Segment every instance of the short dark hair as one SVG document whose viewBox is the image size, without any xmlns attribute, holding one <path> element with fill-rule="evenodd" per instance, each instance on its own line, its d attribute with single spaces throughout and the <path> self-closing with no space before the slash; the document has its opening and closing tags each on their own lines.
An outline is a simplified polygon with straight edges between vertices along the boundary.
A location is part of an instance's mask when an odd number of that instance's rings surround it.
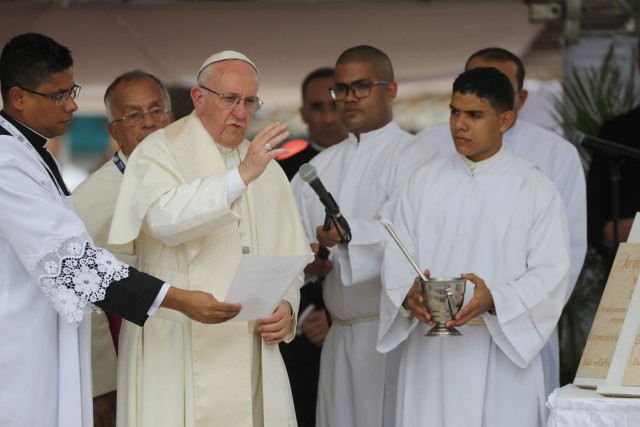
<svg viewBox="0 0 640 427">
<path fill-rule="evenodd" d="M 488 47 L 480 50 L 472 54 L 468 59 L 465 65 L 465 70 L 473 58 L 480 58 L 486 61 L 511 62 L 516 65 L 516 78 L 518 86 L 518 90 L 522 90 L 525 77 L 525 70 L 524 65 L 520 58 L 511 52 L 505 49 L 497 47 Z"/>
<path fill-rule="evenodd" d="M 471 93 L 483 99 L 487 99 L 493 109 L 500 113 L 513 110 L 514 106 L 513 88 L 507 76 L 495 68 L 491 67 L 482 67 L 468 70 L 459 75 L 453 83 L 453 87 L 452 94 L 460 93 L 465 94 Z"/>
<path fill-rule="evenodd" d="M 170 96 L 164 84 L 155 76 L 142 70 L 137 69 L 137 70 L 128 71 L 118 76 L 108 87 L 105 92 L 104 98 L 104 102 L 109 120 L 113 120 L 110 109 L 111 103 L 111 97 L 112 93 L 119 84 L 134 81 L 142 80 L 147 78 L 157 83 L 162 93 L 165 100 L 166 107 L 170 110 L 172 109 Z"/>
<path fill-rule="evenodd" d="M 4 47 L 0 56 L 0 86 L 3 102 L 8 105 L 8 93 L 11 88 L 17 86 L 34 89 L 46 81 L 54 74 L 64 71 L 73 66 L 73 61 L 70 50 L 49 37 L 41 34 L 33 33 L 25 33 L 12 38 Z"/>
<path fill-rule="evenodd" d="M 354 62 L 365 62 L 373 64 L 380 77 L 385 80 L 394 81 L 394 74 L 392 64 L 390 58 L 382 51 L 372 46 L 366 45 L 359 45 L 345 50 L 339 57 L 336 63 L 336 65 Z"/>
<path fill-rule="evenodd" d="M 322 67 L 313 71 L 307 75 L 304 79 L 302 83 L 301 90 L 303 102 L 306 97 L 306 91 L 307 87 L 311 81 L 318 79 L 327 78 L 334 78 L 334 69 L 330 67 Z"/>
</svg>

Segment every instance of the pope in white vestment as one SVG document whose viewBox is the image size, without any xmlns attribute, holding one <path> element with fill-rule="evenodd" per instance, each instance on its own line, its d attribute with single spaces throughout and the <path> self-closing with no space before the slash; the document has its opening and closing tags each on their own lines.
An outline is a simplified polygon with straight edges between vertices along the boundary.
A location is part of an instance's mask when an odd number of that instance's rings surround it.
<svg viewBox="0 0 640 427">
<path fill-rule="evenodd" d="M 496 315 L 482 314 L 481 321 L 456 328 L 464 335 L 459 337 L 424 337 L 430 326 L 409 315 L 402 305 L 416 275 L 394 242 L 387 243 L 384 260 L 384 290 L 382 298 L 378 350 L 388 352 L 406 339 L 401 358 L 396 425 L 451 427 L 467 426 L 506 427 L 544 426 L 545 389 L 539 353 L 552 332 L 563 308 L 569 272 L 569 242 L 566 219 L 561 199 L 553 184 L 532 165 L 515 157 L 503 147 L 494 157 L 475 164 L 457 153 L 438 159 L 414 174 L 402 193 L 392 221 L 397 234 L 421 268 L 428 268 L 432 277 L 459 277 L 461 273 L 472 272 L 484 280 L 492 293 Z M 465 304 L 473 297 L 474 287 L 467 281 Z"/>
<path fill-rule="evenodd" d="M 517 119 L 514 124 L 503 136 L 503 144 L 515 157 L 524 159 L 538 167 L 542 173 L 552 181 L 560 193 L 567 216 L 570 239 L 570 273 L 565 302 L 570 298 L 582 268 L 587 248 L 586 211 L 586 195 L 585 174 L 576 148 L 561 136 L 531 123 Z M 556 329 L 541 354 L 545 371 L 545 384 L 547 396 L 559 385 L 559 347 Z M 418 134 L 419 138 L 432 142 L 443 155 L 455 153 L 455 149 L 448 123 L 424 130 Z"/>
<path fill-rule="evenodd" d="M 324 278 L 323 295 L 326 306 L 332 316 L 333 322 L 322 349 L 317 416 L 319 426 L 357 426 L 368 427 L 381 425 L 384 399 L 386 361 L 387 355 L 378 352 L 375 347 L 378 325 L 381 285 L 380 275 L 386 232 L 379 220 L 379 210 L 405 182 L 410 171 L 436 154 L 430 144 L 416 141 L 414 136 L 402 130 L 395 121 L 391 121 L 382 128 L 356 136 L 350 133 L 346 140 L 321 152 L 309 162 L 314 165 L 323 184 L 335 199 L 351 228 L 353 238 L 348 245 L 340 244 L 332 248 L 330 258 L 333 262 L 333 270 Z M 306 231 L 312 242 L 316 241 L 316 226 L 324 223 L 325 211 L 314 190 L 297 175 L 292 183 Z"/>
<path fill-rule="evenodd" d="M 309 248 L 286 176 L 276 162 L 269 162 L 263 174 L 249 185 L 246 193 L 230 206 L 227 202 L 227 170 L 238 165 L 245 155 L 250 142 L 246 140 L 233 150 L 216 145 L 195 113 L 149 136 L 134 152 L 129 160 L 117 204 L 109 239 L 114 245 L 135 242 L 140 269 L 171 281 L 175 286 L 209 291 L 220 301 L 225 296 L 245 245 L 252 255 L 295 255 L 310 254 Z M 118 371 L 118 425 L 130 427 L 253 426 L 254 420 L 275 427 L 296 425 L 289 383 L 277 345 L 265 345 L 255 330 L 256 322 L 230 322 L 207 326 L 173 315 L 164 316 L 162 310 L 142 328 L 123 321 L 121 333 Z M 285 297 L 295 312 L 298 306 L 302 275 L 291 286 Z M 295 335 L 295 319 L 290 326 L 288 341 Z"/>
</svg>

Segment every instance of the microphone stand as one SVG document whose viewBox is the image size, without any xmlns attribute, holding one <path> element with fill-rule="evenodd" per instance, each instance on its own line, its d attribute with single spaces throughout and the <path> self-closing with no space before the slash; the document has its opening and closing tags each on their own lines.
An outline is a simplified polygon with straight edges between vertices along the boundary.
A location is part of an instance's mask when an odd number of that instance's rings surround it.
<svg viewBox="0 0 640 427">
<path fill-rule="evenodd" d="M 619 184 L 621 172 L 620 167 L 622 160 L 621 158 L 609 158 L 609 176 L 611 188 L 611 199 L 612 207 L 611 215 L 613 223 L 613 237 L 611 258 L 613 259 L 617 250 L 619 243 L 619 206 L 620 202 L 619 189 Z"/>
</svg>

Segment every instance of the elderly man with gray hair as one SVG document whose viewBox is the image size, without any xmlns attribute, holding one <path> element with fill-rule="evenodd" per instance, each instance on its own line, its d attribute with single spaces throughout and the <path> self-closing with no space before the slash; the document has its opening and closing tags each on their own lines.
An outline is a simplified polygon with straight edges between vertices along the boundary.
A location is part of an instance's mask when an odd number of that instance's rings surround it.
<svg viewBox="0 0 640 427">
<path fill-rule="evenodd" d="M 74 192 L 74 199 L 77 211 L 95 244 L 101 247 L 107 247 L 107 238 L 118 193 L 128 158 L 137 145 L 147 136 L 153 132 L 173 122 L 170 97 L 164 85 L 157 77 L 141 70 L 133 70 L 118 76 L 108 87 L 103 97 L 109 122 L 108 129 L 110 135 L 119 147 L 119 151 L 108 161 L 82 183 Z M 117 341 L 120 318 L 112 314 L 92 313 L 91 351 L 94 425 L 98 427 L 111 427 L 115 421 L 117 366 Z M 121 261 L 130 265 L 137 265 L 132 244 L 114 250 L 113 254 Z"/>
<path fill-rule="evenodd" d="M 138 147 L 129 160 L 117 203 L 109 238 L 111 244 L 134 244 L 141 270 L 172 279 L 171 283 L 184 288 L 206 290 L 219 299 L 224 298 L 241 257 L 247 255 L 311 255 L 308 242 L 285 174 L 273 159 L 287 150 L 273 148 L 288 136 L 286 125 L 274 123 L 261 130 L 251 143 L 245 137 L 253 115 L 263 104 L 258 97 L 258 71 L 253 62 L 240 52 L 224 51 L 211 56 L 203 63 L 191 95 L 195 108 L 192 114 L 151 135 Z M 293 339 L 302 278 L 300 273 L 270 317 L 261 320 L 228 322 L 220 327 L 204 328 L 184 317 L 161 313 L 143 328 L 124 321 L 121 332 L 118 383 L 118 425 L 130 427 L 223 426 L 283 426 L 296 424 L 289 384 L 277 343 Z"/>
</svg>

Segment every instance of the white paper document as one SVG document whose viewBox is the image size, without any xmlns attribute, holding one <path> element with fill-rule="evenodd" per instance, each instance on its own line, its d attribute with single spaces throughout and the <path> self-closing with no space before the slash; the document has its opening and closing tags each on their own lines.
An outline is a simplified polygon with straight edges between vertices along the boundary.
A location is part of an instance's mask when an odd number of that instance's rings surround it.
<svg viewBox="0 0 640 427">
<path fill-rule="evenodd" d="M 230 321 L 246 321 L 264 318 L 271 316 L 285 294 L 296 278 L 304 269 L 309 259 L 309 255 L 300 256 L 242 256 L 224 301 L 231 303 L 239 303 L 243 305 L 239 314 Z"/>
</svg>

